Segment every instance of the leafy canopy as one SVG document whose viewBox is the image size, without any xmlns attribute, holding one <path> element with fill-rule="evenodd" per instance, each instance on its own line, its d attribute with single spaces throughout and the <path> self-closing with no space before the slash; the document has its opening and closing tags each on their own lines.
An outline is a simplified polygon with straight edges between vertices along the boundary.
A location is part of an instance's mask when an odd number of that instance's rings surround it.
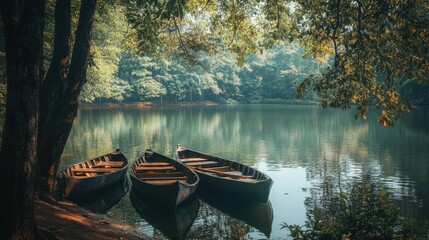
<svg viewBox="0 0 429 240">
<path fill-rule="evenodd" d="M 163 46 L 160 42 L 168 43 L 168 46 L 178 46 L 174 52 L 184 54 L 190 61 L 195 63 L 194 52 L 222 47 L 237 53 L 239 63 L 243 63 L 244 57 L 250 53 L 262 52 L 264 48 L 271 47 L 280 41 L 295 40 L 307 49 L 303 55 L 310 55 L 330 64 L 322 73 L 310 76 L 297 87 L 297 97 L 302 97 L 305 91 L 315 90 L 322 107 L 348 108 L 357 104 L 355 118 L 361 117 L 365 119 L 370 107 L 375 107 L 379 112 L 378 122 L 383 126 L 393 126 L 396 120 L 405 112 L 413 109 L 414 99 L 400 90 L 406 81 L 412 81 L 421 84 L 429 84 L 428 50 L 429 46 L 429 3 L 424 0 L 397 0 L 393 1 L 379 0 L 310 0 L 253 0 L 249 1 L 237 0 L 224 1 L 220 0 L 191 1 L 136 1 L 129 5 L 129 19 L 138 31 L 141 50 L 162 52 Z M 157 41 L 161 39 L 169 41 Z"/>
<path fill-rule="evenodd" d="M 297 33 L 296 37 L 307 49 L 307 53 L 317 57 L 328 52 L 334 54 L 330 66 L 320 75 L 311 76 L 301 83 L 297 90 L 299 96 L 308 89 L 314 89 L 318 94 L 319 99 L 323 107 L 331 107 L 348 108 L 352 105 L 357 104 L 356 118 L 361 117 L 365 119 L 370 106 L 374 105 L 379 111 L 378 122 L 383 126 L 393 126 L 395 121 L 405 112 L 414 109 L 410 96 L 401 95 L 399 89 L 404 82 L 409 80 L 424 84 L 429 84 L 429 3 L 424 0 L 409 1 L 405 0 L 386 1 L 380 0 L 356 1 L 346 0 L 313 1 L 297 0 L 294 14 Z"/>
</svg>

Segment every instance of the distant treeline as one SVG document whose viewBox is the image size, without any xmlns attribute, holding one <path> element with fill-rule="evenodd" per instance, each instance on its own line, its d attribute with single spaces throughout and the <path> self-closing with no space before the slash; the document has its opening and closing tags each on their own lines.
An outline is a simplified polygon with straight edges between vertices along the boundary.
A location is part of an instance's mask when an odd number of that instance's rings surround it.
<svg viewBox="0 0 429 240">
<path fill-rule="evenodd" d="M 220 103 L 238 102 L 245 103 L 254 103 L 295 101 L 295 88 L 299 82 L 311 74 L 318 74 L 322 66 L 314 59 L 302 58 L 303 50 L 294 44 L 275 45 L 271 50 L 247 56 L 243 64 L 238 64 L 234 55 L 226 51 L 217 53 L 216 55 L 200 54 L 196 65 L 188 66 L 182 64 L 184 60 L 180 58 L 172 59 L 161 59 L 149 56 L 142 57 L 128 52 L 121 53 L 117 71 L 112 75 L 112 79 L 104 84 L 94 85 L 89 82 L 81 99 L 86 102 L 139 101 L 166 101 L 170 102 L 189 101 L 212 101 Z M 298 100 L 306 102 L 315 100 L 315 95 L 309 94 L 305 98 Z"/>
</svg>

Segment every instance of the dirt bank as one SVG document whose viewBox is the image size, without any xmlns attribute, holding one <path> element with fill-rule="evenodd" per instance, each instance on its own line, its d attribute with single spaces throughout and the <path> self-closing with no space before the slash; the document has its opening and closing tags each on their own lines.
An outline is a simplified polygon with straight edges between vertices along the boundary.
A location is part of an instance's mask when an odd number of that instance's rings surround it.
<svg viewBox="0 0 429 240">
<path fill-rule="evenodd" d="M 138 232 L 137 229 L 133 229 L 128 226 L 121 225 L 108 218 L 93 213 L 87 210 L 82 208 L 71 202 L 65 201 L 57 201 L 53 199 L 44 197 L 42 198 L 36 196 L 35 203 L 35 208 L 36 222 L 39 233 L 38 239 L 60 240 L 75 240 L 110 240 L 114 239 L 129 240 L 145 240 L 154 239 Z"/>
</svg>

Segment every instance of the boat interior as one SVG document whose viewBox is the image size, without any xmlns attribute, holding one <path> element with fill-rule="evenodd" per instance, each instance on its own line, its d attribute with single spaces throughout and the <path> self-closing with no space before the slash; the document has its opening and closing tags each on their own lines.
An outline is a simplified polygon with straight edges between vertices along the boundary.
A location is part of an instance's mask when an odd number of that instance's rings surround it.
<svg viewBox="0 0 429 240">
<path fill-rule="evenodd" d="M 65 170 L 65 173 L 76 178 L 80 178 L 91 177 L 103 174 L 108 173 L 114 172 L 122 168 L 127 165 L 127 161 L 125 157 L 121 158 L 115 155 L 109 154 L 95 158 L 89 160 L 75 165 Z"/>
<path fill-rule="evenodd" d="M 158 160 L 154 160 L 148 161 L 142 156 L 136 160 L 136 162 L 133 166 L 131 171 L 135 176 L 143 181 L 153 184 L 170 184 L 178 181 L 182 183 L 186 183 L 191 184 L 197 182 L 197 177 L 190 171 L 179 163 L 175 163 L 173 159 L 172 162 Z"/>
</svg>

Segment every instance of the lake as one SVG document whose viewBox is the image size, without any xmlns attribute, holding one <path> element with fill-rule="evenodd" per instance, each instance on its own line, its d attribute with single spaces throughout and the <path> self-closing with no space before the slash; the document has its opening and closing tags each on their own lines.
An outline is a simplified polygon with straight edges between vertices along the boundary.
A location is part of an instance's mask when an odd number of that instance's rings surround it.
<svg viewBox="0 0 429 240">
<path fill-rule="evenodd" d="M 242 201 L 230 200 L 225 196 L 212 196 L 205 192 L 175 213 L 164 212 L 160 209 L 154 209 L 134 196 L 133 191 L 128 191 L 119 199 L 114 191 L 100 202 L 92 204 L 101 208 L 96 210 L 120 222 L 136 227 L 147 235 L 169 239 L 184 235 L 184 239 L 290 239 L 288 230 L 280 227 L 282 223 L 303 225 L 306 220 L 306 207 L 304 202 L 314 191 L 323 192 L 327 182 L 334 188 L 344 184 L 359 183 L 365 174 L 370 175 L 372 180 L 387 187 L 409 215 L 428 223 L 429 214 L 429 108 L 421 107 L 403 117 L 393 128 L 384 128 L 378 125 L 374 113 L 370 114 L 367 120 L 355 120 L 353 110 L 323 109 L 317 106 L 262 105 L 224 105 L 205 107 L 177 107 L 146 109 L 102 109 L 80 110 L 76 118 L 63 155 L 60 169 L 72 164 L 107 153 L 119 148 L 132 162 L 148 148 L 173 158 L 177 144 L 190 148 L 248 164 L 268 174 L 274 181 L 268 203 L 258 204 Z M 106 210 L 100 207 L 106 203 Z"/>
</svg>

